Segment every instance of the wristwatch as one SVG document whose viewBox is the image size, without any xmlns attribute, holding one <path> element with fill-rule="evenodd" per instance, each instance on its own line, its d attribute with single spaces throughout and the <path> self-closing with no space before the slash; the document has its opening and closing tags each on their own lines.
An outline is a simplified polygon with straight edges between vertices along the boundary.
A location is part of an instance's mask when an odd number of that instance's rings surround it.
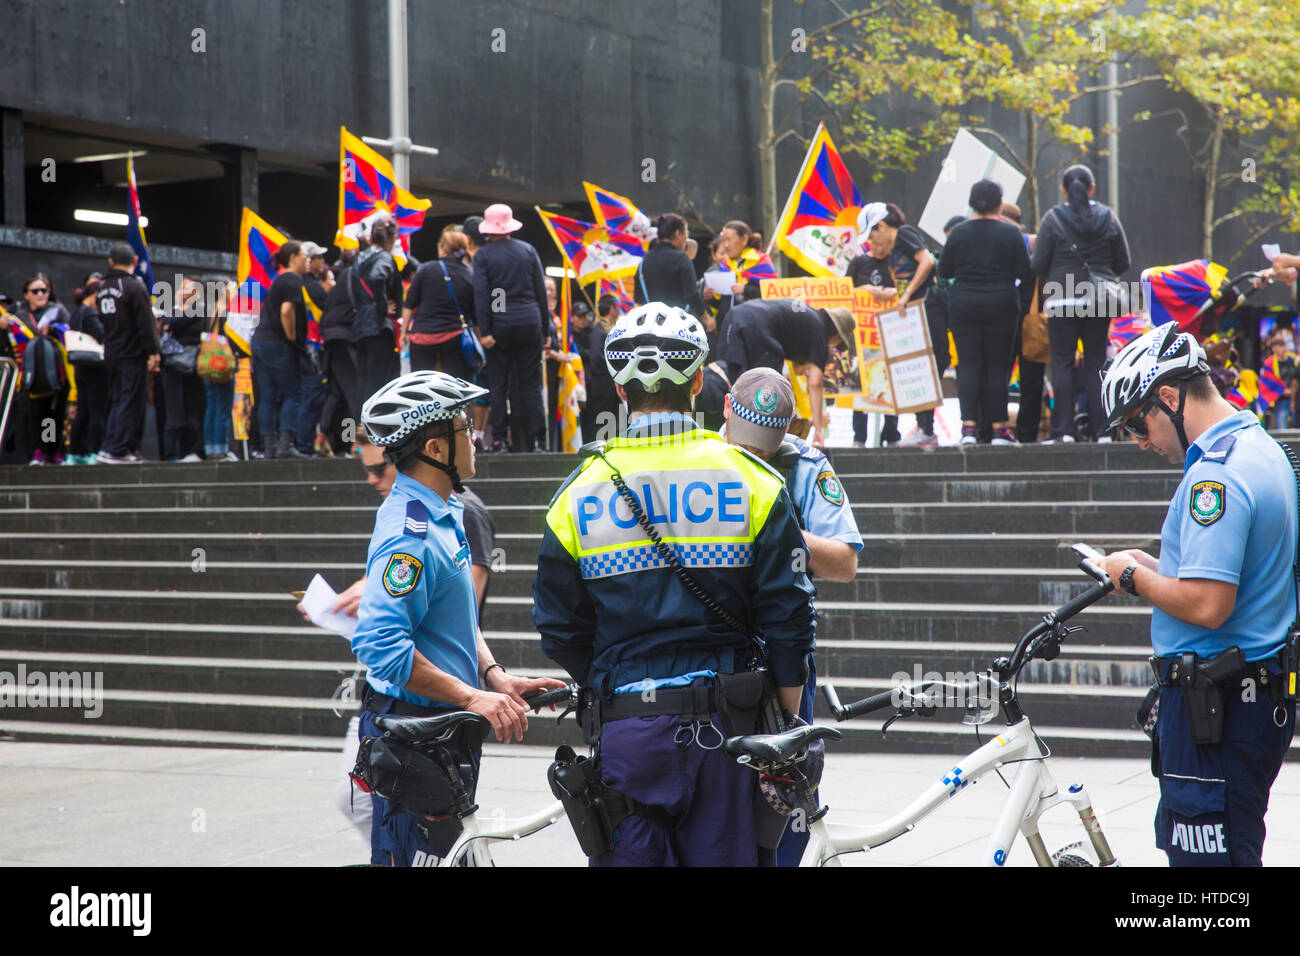
<svg viewBox="0 0 1300 956">
<path fill-rule="evenodd" d="M 1122 589 L 1127 593 L 1131 595 L 1137 596 L 1138 594 L 1134 581 L 1134 573 L 1140 565 L 1136 563 L 1129 565 L 1121 574 L 1119 578 L 1119 583 Z"/>
</svg>

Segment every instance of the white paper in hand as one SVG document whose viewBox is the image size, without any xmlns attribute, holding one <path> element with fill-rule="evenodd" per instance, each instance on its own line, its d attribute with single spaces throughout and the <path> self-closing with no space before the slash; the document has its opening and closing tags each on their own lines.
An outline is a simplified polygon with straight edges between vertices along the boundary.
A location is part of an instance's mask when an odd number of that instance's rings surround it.
<svg viewBox="0 0 1300 956">
<path fill-rule="evenodd" d="M 720 295 L 732 295 L 732 288 L 736 281 L 734 275 L 731 271 L 704 272 L 705 285 Z"/>
<path fill-rule="evenodd" d="M 354 633 L 358 623 L 357 618 L 330 611 L 338 599 L 338 595 L 318 573 L 313 578 L 301 602 L 311 620 L 318 626 L 337 633 L 350 640 Z"/>
<path fill-rule="evenodd" d="M 1265 259 L 1271 262 L 1281 254 L 1280 244 L 1263 244 L 1261 247 Z"/>
</svg>

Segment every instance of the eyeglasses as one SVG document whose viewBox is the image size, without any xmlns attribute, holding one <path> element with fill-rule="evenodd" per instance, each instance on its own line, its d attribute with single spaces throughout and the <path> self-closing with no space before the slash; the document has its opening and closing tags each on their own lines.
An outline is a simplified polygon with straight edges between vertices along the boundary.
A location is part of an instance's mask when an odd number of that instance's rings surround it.
<svg viewBox="0 0 1300 956">
<path fill-rule="evenodd" d="M 362 465 L 368 473 L 378 478 L 383 478 L 386 474 L 387 470 L 390 466 L 386 463 L 382 463 L 371 465 Z"/>
<path fill-rule="evenodd" d="M 43 287 L 38 288 L 30 288 L 26 291 L 32 294 L 48 294 L 50 289 Z"/>
<path fill-rule="evenodd" d="M 1139 410 L 1137 415 L 1123 423 L 1124 429 L 1133 437 L 1144 440 L 1148 438 L 1148 430 L 1146 424 L 1146 418 L 1154 406 L 1152 402 L 1146 402 Z"/>
</svg>

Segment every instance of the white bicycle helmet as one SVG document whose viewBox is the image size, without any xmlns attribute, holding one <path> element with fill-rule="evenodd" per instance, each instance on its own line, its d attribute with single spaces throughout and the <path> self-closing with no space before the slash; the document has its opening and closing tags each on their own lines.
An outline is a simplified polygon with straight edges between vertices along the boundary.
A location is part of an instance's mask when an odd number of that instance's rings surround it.
<svg viewBox="0 0 1300 956">
<path fill-rule="evenodd" d="M 1182 437 L 1182 408 L 1176 415 L 1154 397 L 1159 385 L 1209 373 L 1205 351 L 1191 335 L 1179 331 L 1178 323 L 1170 322 L 1148 332 L 1131 342 L 1102 368 L 1102 399 L 1108 430 L 1119 426 L 1125 417 L 1152 399 L 1169 414 Z"/>
<path fill-rule="evenodd" d="M 441 421 L 450 422 L 460 410 L 478 398 L 487 394 L 487 390 L 442 372 L 426 370 L 410 373 L 388 382 L 367 400 L 362 409 L 362 422 L 373 444 L 384 449 L 385 458 L 394 465 L 419 450 L 412 440 L 424 426 Z M 420 458 L 451 475 L 455 490 L 462 490 L 454 466 L 454 441 L 451 446 L 451 459 L 446 466 L 419 453 Z"/>
<path fill-rule="evenodd" d="M 684 310 L 657 301 L 640 306 L 620 318 L 608 333 L 605 344 L 606 365 L 615 383 L 625 385 L 635 379 L 649 393 L 657 392 L 664 380 L 678 385 L 689 382 L 704 362 L 708 353 L 708 342 L 704 327 L 696 318 Z"/>
</svg>

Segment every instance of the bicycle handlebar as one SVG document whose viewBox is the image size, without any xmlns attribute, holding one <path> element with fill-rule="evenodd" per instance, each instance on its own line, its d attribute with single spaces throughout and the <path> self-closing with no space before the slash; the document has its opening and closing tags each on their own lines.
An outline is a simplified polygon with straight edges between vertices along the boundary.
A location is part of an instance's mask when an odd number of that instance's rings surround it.
<svg viewBox="0 0 1300 956">
<path fill-rule="evenodd" d="M 828 683 L 822 685 L 823 692 L 832 713 L 837 721 L 845 721 L 892 705 L 897 689 L 888 690 L 846 706 L 842 706 L 833 685 Z"/>
<path fill-rule="evenodd" d="M 547 706 L 559 704 L 569 705 L 576 699 L 577 691 L 577 684 L 570 684 L 562 688 L 558 688 L 525 698 L 525 702 L 536 712 Z"/>
</svg>

